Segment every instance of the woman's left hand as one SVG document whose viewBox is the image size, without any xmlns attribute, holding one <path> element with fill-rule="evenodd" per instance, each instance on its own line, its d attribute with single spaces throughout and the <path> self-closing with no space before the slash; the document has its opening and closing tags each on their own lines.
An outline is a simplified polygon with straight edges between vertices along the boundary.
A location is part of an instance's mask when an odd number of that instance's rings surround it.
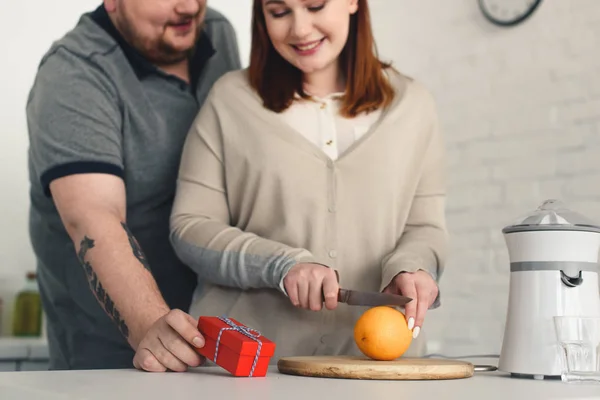
<svg viewBox="0 0 600 400">
<path fill-rule="evenodd" d="M 384 289 L 384 293 L 396 294 L 410 297 L 414 300 L 405 305 L 405 316 L 408 322 L 408 328 L 413 331 L 413 338 L 417 338 L 421 330 L 426 312 L 436 299 L 439 290 L 437 284 L 430 274 L 422 270 L 414 272 L 402 272 L 395 276 L 391 283 Z"/>
</svg>

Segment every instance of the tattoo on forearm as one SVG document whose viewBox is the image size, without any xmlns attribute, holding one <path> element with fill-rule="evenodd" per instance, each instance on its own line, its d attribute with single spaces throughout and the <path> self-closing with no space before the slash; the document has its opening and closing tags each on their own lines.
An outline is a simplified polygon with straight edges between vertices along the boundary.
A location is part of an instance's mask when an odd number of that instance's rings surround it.
<svg viewBox="0 0 600 400">
<path fill-rule="evenodd" d="M 125 322 L 121 317 L 119 312 L 115 306 L 113 301 L 103 287 L 91 265 L 92 264 L 84 259 L 88 251 L 96 246 L 94 240 L 85 236 L 81 242 L 78 257 L 84 269 L 91 289 L 101 304 L 108 315 L 116 324 L 118 328 L 124 337 L 128 338 L 129 334 L 129 330 Z"/>
<path fill-rule="evenodd" d="M 150 271 L 150 267 L 148 262 L 138 242 L 133 235 L 125 223 L 121 222 L 121 224 L 127 235 L 134 255 L 147 270 Z"/>
</svg>

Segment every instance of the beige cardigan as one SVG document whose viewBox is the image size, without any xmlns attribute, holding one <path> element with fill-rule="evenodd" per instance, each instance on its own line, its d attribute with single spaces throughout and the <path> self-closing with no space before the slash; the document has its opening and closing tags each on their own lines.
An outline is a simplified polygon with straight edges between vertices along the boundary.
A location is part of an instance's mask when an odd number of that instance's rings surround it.
<svg viewBox="0 0 600 400">
<path fill-rule="evenodd" d="M 264 108 L 258 95 L 250 88 L 244 71 L 235 71 L 223 76 L 215 85 L 192 127 L 184 148 L 171 222 L 171 240 L 180 258 L 198 273 L 201 287 L 199 297 L 190 312 L 194 315 L 227 315 L 257 330 L 278 344 L 274 360 L 284 355 L 358 354 L 351 334 L 355 321 L 365 309 L 341 304 L 333 311 L 314 312 L 293 307 L 279 285 L 288 270 L 300 261 L 320 263 L 339 270 L 341 288 L 380 291 L 401 271 L 426 270 L 439 279 L 446 254 L 444 154 L 443 140 L 438 130 L 436 110 L 432 97 L 419 83 L 393 72 L 390 79 L 396 91 L 395 100 L 371 129 L 335 161 L 289 126 L 276 114 Z"/>
</svg>

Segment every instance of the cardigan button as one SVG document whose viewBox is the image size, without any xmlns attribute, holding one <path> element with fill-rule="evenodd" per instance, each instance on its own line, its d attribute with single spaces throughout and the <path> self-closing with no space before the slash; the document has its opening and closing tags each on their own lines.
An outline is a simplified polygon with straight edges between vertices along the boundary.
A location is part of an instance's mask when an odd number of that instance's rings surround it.
<svg viewBox="0 0 600 400">
<path fill-rule="evenodd" d="M 335 258 L 337 257 L 337 253 L 336 250 L 330 250 L 329 253 L 329 257 L 331 258 Z"/>
</svg>

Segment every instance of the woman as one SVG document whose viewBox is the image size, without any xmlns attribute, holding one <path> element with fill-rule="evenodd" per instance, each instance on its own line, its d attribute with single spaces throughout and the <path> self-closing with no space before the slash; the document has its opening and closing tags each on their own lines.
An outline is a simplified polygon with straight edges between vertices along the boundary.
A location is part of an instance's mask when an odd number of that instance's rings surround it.
<svg viewBox="0 0 600 400">
<path fill-rule="evenodd" d="M 206 315 L 228 315 L 259 331 L 278 344 L 274 360 L 283 355 L 346 354 L 358 352 L 351 336 L 355 321 L 365 308 L 337 304 L 337 288 L 398 293 L 414 298 L 404 309 L 414 336 L 418 337 L 427 309 L 437 307 L 438 288 L 436 282 L 444 264 L 446 241 L 444 210 L 443 143 L 438 130 L 434 101 L 422 86 L 376 59 L 367 0 L 254 0 L 251 59 L 249 70 L 232 72 L 217 82 L 193 126 L 184 148 L 172 220 L 172 242 L 179 256 L 198 273 L 202 289 L 191 313 Z M 334 270 L 339 272 L 339 285 Z"/>
</svg>

